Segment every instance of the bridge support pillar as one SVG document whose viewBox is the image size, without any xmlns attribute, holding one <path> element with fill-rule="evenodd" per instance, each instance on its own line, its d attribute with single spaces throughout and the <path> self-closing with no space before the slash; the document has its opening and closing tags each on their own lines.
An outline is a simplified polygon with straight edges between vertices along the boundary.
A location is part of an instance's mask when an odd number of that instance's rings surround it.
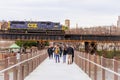
<svg viewBox="0 0 120 80">
<path fill-rule="evenodd" d="M 88 53 L 94 54 L 97 50 L 97 44 L 94 42 L 84 42 L 85 46 L 85 52 Z"/>
</svg>

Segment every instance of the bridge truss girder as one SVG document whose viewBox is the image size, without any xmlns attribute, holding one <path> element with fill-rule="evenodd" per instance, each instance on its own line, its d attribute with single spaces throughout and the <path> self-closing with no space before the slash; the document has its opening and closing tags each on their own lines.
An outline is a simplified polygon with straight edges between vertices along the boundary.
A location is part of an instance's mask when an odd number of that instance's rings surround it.
<svg viewBox="0 0 120 80">
<path fill-rule="evenodd" d="M 64 41 L 80 41 L 87 42 L 85 41 L 90 42 L 119 42 L 120 40 L 120 36 L 116 35 L 84 35 L 70 34 L 50 34 L 52 35 L 47 34 L 35 33 L 22 33 L 24 34 L 20 33 L 22 34 L 18 33 L 0 33 L 0 40 L 48 40 L 55 41 L 59 40 Z"/>
</svg>

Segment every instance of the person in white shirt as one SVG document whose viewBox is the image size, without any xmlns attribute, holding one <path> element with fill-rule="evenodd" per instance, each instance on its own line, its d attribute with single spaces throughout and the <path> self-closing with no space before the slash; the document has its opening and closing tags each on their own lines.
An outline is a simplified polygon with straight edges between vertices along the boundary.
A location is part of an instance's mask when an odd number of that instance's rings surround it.
<svg viewBox="0 0 120 80">
<path fill-rule="evenodd" d="M 16 58 L 19 63 L 20 59 L 20 52 L 18 51 L 17 55 L 16 53 Z"/>
</svg>

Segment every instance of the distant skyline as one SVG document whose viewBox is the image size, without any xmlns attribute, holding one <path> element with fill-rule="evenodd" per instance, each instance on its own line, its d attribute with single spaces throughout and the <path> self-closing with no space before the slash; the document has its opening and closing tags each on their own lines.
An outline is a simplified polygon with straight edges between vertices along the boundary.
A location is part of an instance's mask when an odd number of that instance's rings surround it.
<svg viewBox="0 0 120 80">
<path fill-rule="evenodd" d="M 0 20 L 29 20 L 46 21 L 50 21 L 59 22 L 63 24 L 65 19 L 70 19 L 71 23 L 71 27 L 74 28 L 75 28 L 76 24 L 77 23 L 79 27 L 83 26 L 84 27 L 94 26 L 111 25 L 116 25 L 117 23 L 118 16 L 120 16 L 120 0 L 0 0 Z"/>
</svg>

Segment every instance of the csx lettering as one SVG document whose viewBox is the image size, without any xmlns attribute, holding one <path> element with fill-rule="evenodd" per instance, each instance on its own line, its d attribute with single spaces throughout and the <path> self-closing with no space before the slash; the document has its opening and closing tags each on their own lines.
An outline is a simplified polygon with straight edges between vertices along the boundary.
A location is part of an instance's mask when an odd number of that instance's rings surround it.
<svg viewBox="0 0 120 80">
<path fill-rule="evenodd" d="M 31 28 L 37 28 L 37 24 L 35 23 L 28 23 L 28 27 Z"/>
</svg>

